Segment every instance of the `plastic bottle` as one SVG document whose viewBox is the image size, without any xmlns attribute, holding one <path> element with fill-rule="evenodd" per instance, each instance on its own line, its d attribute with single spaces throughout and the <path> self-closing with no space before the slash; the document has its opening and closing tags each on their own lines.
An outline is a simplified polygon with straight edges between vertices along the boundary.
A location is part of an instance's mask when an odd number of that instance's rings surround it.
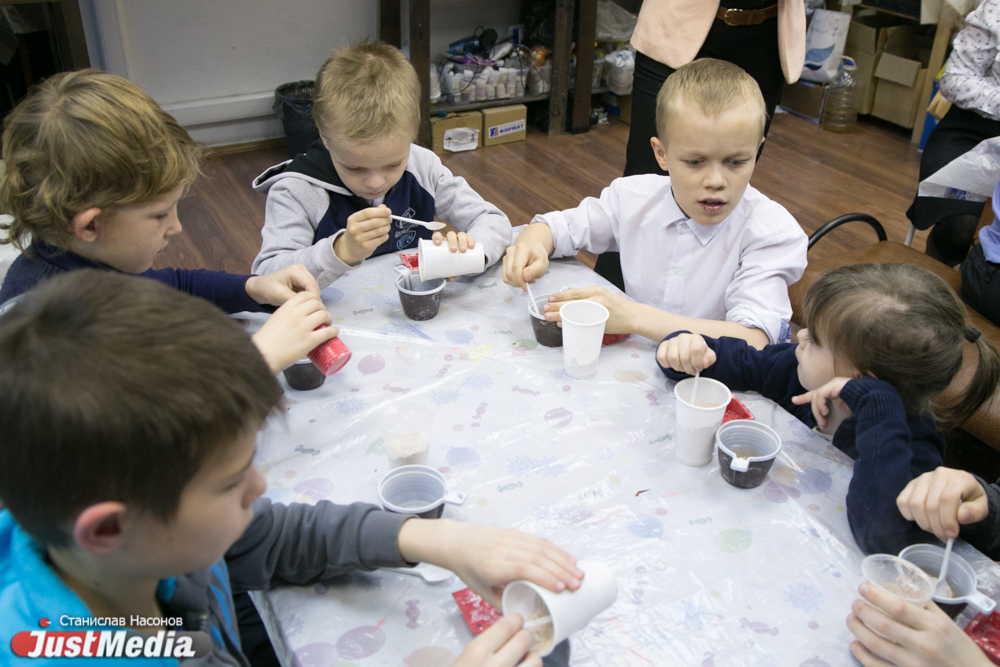
<svg viewBox="0 0 1000 667">
<path fill-rule="evenodd" d="M 822 128 L 828 131 L 840 133 L 847 133 L 852 131 L 857 121 L 856 87 L 851 73 L 857 68 L 855 63 L 850 57 L 844 57 L 837 75 L 829 85 L 826 95 L 822 119 Z"/>
</svg>

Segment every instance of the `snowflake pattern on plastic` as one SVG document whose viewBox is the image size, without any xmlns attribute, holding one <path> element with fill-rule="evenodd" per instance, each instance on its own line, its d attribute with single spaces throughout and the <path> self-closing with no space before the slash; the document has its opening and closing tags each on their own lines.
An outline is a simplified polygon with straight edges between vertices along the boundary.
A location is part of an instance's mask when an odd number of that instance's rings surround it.
<svg viewBox="0 0 1000 667">
<path fill-rule="evenodd" d="M 784 600 L 797 610 L 805 612 L 812 612 L 820 610 L 823 596 L 819 589 L 811 585 L 799 583 L 790 585 L 784 589 Z"/>
<path fill-rule="evenodd" d="M 346 397 L 336 402 L 335 406 L 338 412 L 347 415 L 357 414 L 365 409 L 365 402 L 356 397 Z"/>
<path fill-rule="evenodd" d="M 453 402 L 458 398 L 460 394 L 457 390 L 441 388 L 431 392 L 428 396 L 429 400 L 436 405 L 447 405 Z"/>
<path fill-rule="evenodd" d="M 509 474 L 520 476 L 529 476 L 539 475 L 547 478 L 560 476 L 566 472 L 566 466 L 558 461 L 555 457 L 550 457 L 534 458 L 526 456 L 518 456 L 509 460 L 507 464 L 507 470 Z"/>
<path fill-rule="evenodd" d="M 370 292 L 365 294 L 364 294 L 362 298 L 365 304 L 369 306 L 392 306 L 398 304 L 398 296 L 382 292 Z"/>
<path fill-rule="evenodd" d="M 493 379 L 487 376 L 481 374 L 477 374 L 469 377 L 462 383 L 462 387 L 471 390 L 485 390 L 490 389 L 493 385 Z"/>
<path fill-rule="evenodd" d="M 676 623 L 683 629 L 687 631 L 701 631 L 711 619 L 713 615 L 711 610 L 700 606 L 690 599 L 686 599 L 671 608 L 671 613 Z"/>
</svg>

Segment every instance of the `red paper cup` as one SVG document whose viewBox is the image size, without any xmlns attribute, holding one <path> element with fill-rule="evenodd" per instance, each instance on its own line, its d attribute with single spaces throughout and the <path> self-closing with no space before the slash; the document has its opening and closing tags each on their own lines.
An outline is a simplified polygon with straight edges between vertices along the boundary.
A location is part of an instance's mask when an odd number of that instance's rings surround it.
<svg viewBox="0 0 1000 667">
<path fill-rule="evenodd" d="M 334 337 L 309 352 L 308 357 L 324 376 L 329 376 L 335 373 L 345 366 L 351 358 L 352 353 L 338 337 Z"/>
</svg>

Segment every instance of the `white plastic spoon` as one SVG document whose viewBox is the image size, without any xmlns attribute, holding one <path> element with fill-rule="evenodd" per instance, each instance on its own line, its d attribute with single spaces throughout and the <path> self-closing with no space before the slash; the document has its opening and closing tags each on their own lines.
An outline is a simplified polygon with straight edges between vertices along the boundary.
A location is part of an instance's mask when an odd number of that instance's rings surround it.
<svg viewBox="0 0 1000 667">
<path fill-rule="evenodd" d="M 425 222 L 416 220 L 394 215 L 390 215 L 391 218 L 399 221 L 406 222 L 422 226 L 432 231 L 436 231 L 442 229 L 446 226 L 445 223 L 439 222 Z"/>
<path fill-rule="evenodd" d="M 544 318 L 544 317 L 539 310 L 531 289 L 530 284 L 527 282 L 525 283 L 530 302 L 530 306 L 535 315 L 540 318 Z"/>
<path fill-rule="evenodd" d="M 946 594 L 945 587 L 947 587 L 946 577 L 948 569 L 950 557 L 953 548 L 954 538 L 949 538 L 946 545 L 944 557 L 938 579 L 935 586 L 935 596 L 940 597 L 952 597 Z"/>
<path fill-rule="evenodd" d="M 692 405 L 697 405 L 696 399 L 698 387 L 700 376 L 700 371 L 697 371 L 694 377 L 694 380 L 691 397 L 690 401 Z"/>
<path fill-rule="evenodd" d="M 551 623 L 551 616 L 547 615 L 542 617 L 528 621 L 524 622 L 521 629 L 528 629 Z"/>
</svg>

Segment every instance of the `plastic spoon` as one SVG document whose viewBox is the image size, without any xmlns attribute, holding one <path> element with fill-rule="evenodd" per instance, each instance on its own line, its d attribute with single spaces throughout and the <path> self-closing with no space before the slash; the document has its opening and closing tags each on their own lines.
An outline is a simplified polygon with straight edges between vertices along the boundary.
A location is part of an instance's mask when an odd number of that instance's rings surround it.
<svg viewBox="0 0 1000 667">
<path fill-rule="evenodd" d="M 954 538 L 949 538 L 946 545 L 944 557 L 938 579 L 935 585 L 935 595 L 939 597 L 951 597 L 945 594 L 945 587 L 947 586 L 946 577 L 948 569 L 950 556 L 953 548 Z"/>
<path fill-rule="evenodd" d="M 531 284 L 527 282 L 525 283 L 530 302 L 530 306 L 532 310 L 538 318 L 543 318 L 539 310 L 531 289 L 530 285 Z"/>
<path fill-rule="evenodd" d="M 394 215 L 390 215 L 391 218 L 399 221 L 406 222 L 422 226 L 432 231 L 436 231 L 442 229 L 446 226 L 445 223 L 439 222 L 425 222 L 416 220 Z"/>
<path fill-rule="evenodd" d="M 523 623 L 522 629 L 528 629 L 551 623 L 551 616 L 547 615 Z"/>
<path fill-rule="evenodd" d="M 692 405 L 697 405 L 696 398 L 700 376 L 700 371 L 696 371 L 695 378 L 693 385 L 691 397 L 690 401 Z"/>
</svg>

